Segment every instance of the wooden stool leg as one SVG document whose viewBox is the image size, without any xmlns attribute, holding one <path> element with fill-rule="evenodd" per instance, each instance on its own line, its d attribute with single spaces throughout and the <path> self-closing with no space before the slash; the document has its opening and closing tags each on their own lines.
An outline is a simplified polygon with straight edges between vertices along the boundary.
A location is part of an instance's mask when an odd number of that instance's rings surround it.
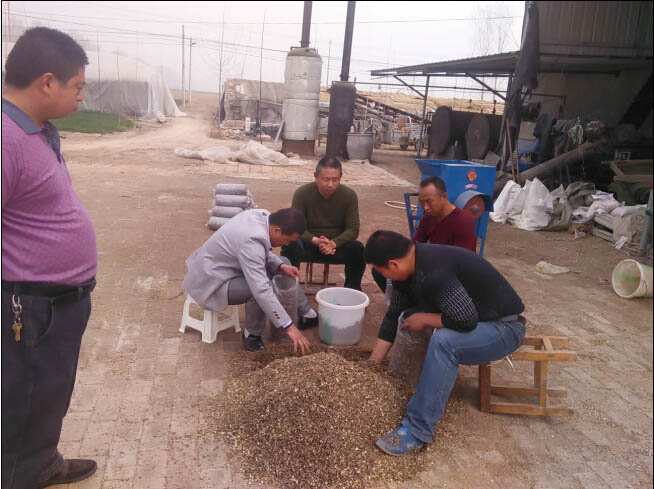
<svg viewBox="0 0 654 489">
<path fill-rule="evenodd" d="M 329 264 L 327 263 L 324 264 L 323 273 L 323 281 L 322 286 L 325 287 L 326 287 L 328 283 L 329 273 Z"/>
<path fill-rule="evenodd" d="M 542 408 L 547 406 L 547 371 L 548 361 L 535 361 L 534 364 L 534 381 L 538 383 L 537 387 L 539 395 L 539 404 Z"/>
<path fill-rule="evenodd" d="M 480 410 L 483 412 L 490 412 L 491 390 L 490 382 L 491 378 L 491 365 L 479 365 L 479 384 L 480 406 Z"/>
<path fill-rule="evenodd" d="M 307 284 L 312 284 L 313 282 L 313 262 L 311 262 L 308 264 L 308 268 L 309 278 L 307 282 Z"/>
</svg>

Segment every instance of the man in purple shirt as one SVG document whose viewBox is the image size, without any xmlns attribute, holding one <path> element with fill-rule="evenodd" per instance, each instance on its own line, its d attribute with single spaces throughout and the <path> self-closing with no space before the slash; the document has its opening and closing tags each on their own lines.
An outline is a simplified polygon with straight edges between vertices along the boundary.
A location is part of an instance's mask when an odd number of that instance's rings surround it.
<svg viewBox="0 0 654 489">
<path fill-rule="evenodd" d="M 73 391 L 81 340 L 91 312 L 90 294 L 94 287 L 97 262 L 95 231 L 89 215 L 71 185 L 71 179 L 60 151 L 58 130 L 47 120 L 66 117 L 77 110 L 85 80 L 86 53 L 68 34 L 42 27 L 28 30 L 19 38 L 7 59 L 2 104 L 2 483 L 3 489 L 32 489 L 79 481 L 92 475 L 97 470 L 94 460 L 64 459 L 57 449 L 62 425 Z"/>
</svg>

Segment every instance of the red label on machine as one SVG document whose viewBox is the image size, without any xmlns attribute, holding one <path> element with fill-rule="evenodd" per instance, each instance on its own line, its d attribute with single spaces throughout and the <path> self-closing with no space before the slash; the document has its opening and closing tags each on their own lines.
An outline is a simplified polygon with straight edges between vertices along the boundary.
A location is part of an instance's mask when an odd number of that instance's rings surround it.
<svg viewBox="0 0 654 489">
<path fill-rule="evenodd" d="M 478 176 L 474 170 L 470 170 L 467 175 L 467 179 L 468 178 L 470 182 L 474 181 L 477 177 Z"/>
</svg>

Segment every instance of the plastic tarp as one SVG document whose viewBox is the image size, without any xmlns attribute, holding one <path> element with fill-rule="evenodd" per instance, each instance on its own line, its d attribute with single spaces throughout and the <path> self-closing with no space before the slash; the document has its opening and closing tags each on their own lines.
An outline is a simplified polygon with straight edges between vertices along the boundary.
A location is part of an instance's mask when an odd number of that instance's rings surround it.
<svg viewBox="0 0 654 489">
<path fill-rule="evenodd" d="M 215 146 L 202 150 L 194 150 L 182 148 L 176 148 L 174 152 L 179 156 L 186 158 L 208 160 L 220 163 L 235 162 L 240 162 L 248 164 L 270 166 L 301 166 L 304 161 L 296 159 L 290 159 L 283 154 L 254 141 L 250 140 L 235 150 L 222 146 Z"/>
<path fill-rule="evenodd" d="M 137 59 L 106 52 L 87 51 L 89 63 L 86 68 L 86 85 L 83 92 L 84 98 L 80 108 L 84 110 L 94 110 L 140 118 L 146 120 L 157 120 L 162 121 L 164 117 L 176 117 L 185 115 L 177 106 L 171 93 L 164 81 L 161 71 L 154 68 Z"/>
<path fill-rule="evenodd" d="M 167 117 L 176 117 L 185 115 L 177 106 L 171 93 L 164 81 L 161 71 L 156 69 L 140 60 L 115 53 L 86 50 L 86 54 L 89 62 L 85 69 L 86 84 L 83 90 L 84 99 L 80 105 L 80 110 L 93 110 L 162 122 Z M 14 43 L 8 43 L 7 47 L 8 53 L 13 49 Z"/>
<path fill-rule="evenodd" d="M 602 214 L 607 214 L 622 205 L 615 199 L 612 194 L 600 191 L 598 191 L 592 195 L 592 202 L 589 207 L 583 206 L 576 208 L 573 212 L 572 221 L 578 223 L 582 223 L 587 222 L 593 219 L 595 215 Z"/>
</svg>

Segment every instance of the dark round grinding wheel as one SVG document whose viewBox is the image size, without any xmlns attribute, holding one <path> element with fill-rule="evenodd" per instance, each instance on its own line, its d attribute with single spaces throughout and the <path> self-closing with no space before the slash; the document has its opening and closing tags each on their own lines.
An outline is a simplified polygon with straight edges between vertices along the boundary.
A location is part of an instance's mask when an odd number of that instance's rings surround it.
<svg viewBox="0 0 654 489">
<path fill-rule="evenodd" d="M 484 200 L 481 196 L 477 195 L 469 199 L 463 208 L 470 213 L 475 220 L 482 216 L 486 209 Z"/>
<path fill-rule="evenodd" d="M 480 114 L 476 114 L 470 121 L 466 132 L 465 139 L 466 151 L 469 159 L 483 159 L 488 151 L 490 143 L 490 124 L 487 116 Z"/>
<path fill-rule="evenodd" d="M 450 141 L 451 135 L 452 113 L 450 107 L 442 106 L 435 111 L 432 120 L 430 139 L 430 152 L 433 154 L 440 154 L 444 152 L 448 146 Z"/>
</svg>

